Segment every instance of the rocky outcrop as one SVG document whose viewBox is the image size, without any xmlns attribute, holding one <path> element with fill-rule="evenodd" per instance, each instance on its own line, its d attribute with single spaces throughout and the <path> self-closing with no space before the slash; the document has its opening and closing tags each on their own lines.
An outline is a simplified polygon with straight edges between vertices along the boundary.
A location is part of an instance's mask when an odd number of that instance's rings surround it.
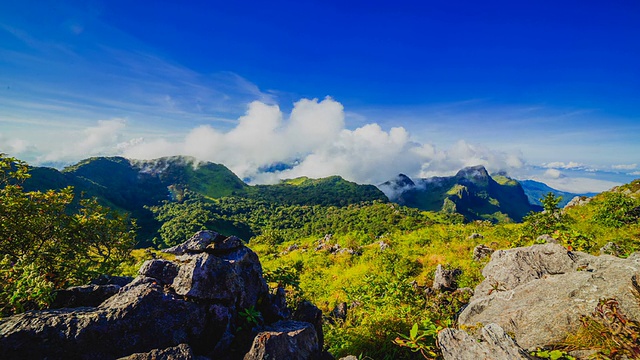
<svg viewBox="0 0 640 360">
<path fill-rule="evenodd" d="M 244 360 L 290 359 L 293 360 L 301 360 L 308 359 L 319 352 L 316 329 L 310 323 L 294 321 L 280 321 L 268 327 L 255 337 L 250 351 L 245 355 Z"/>
<path fill-rule="evenodd" d="M 444 269 L 441 264 L 438 264 L 434 276 L 434 280 L 432 288 L 436 291 L 453 291 L 457 289 L 457 277 L 462 273 L 460 269 Z"/>
<path fill-rule="evenodd" d="M 491 260 L 483 270 L 485 280 L 477 286 L 468 305 L 459 316 L 459 324 L 470 326 L 495 323 L 514 336 L 517 343 L 525 349 L 533 349 L 561 341 L 580 326 L 580 316 L 592 314 L 600 299 L 613 298 L 618 300 L 621 310 L 629 319 L 640 320 L 640 306 L 632 291 L 636 286 L 635 276 L 640 270 L 640 254 L 634 254 L 625 260 L 610 255 L 594 256 L 579 252 L 572 252 L 557 244 L 549 243 L 541 245 L 497 251 L 493 253 Z"/>
<path fill-rule="evenodd" d="M 473 260 L 476 261 L 480 261 L 491 255 L 495 250 L 483 244 L 479 244 L 474 248 L 473 253 Z"/>
<path fill-rule="evenodd" d="M 438 334 L 438 343 L 445 360 L 508 360 L 533 359 L 527 352 L 518 346 L 511 337 L 509 337 L 499 325 L 493 324 L 488 324 L 481 329 L 481 335 L 477 338 L 470 335 L 465 331 L 453 329 L 445 329 Z"/>
<path fill-rule="evenodd" d="M 321 311 L 311 304 L 306 304 L 296 319 L 308 322 L 286 321 L 291 313 L 286 307 L 284 290 L 280 289 L 274 294 L 269 293 L 257 255 L 235 237 L 225 237 L 211 231 L 201 231 L 184 243 L 166 251 L 178 255 L 175 261 L 156 259 L 145 262 L 139 271 L 139 276 L 112 296 L 96 306 L 29 312 L 0 320 L 0 353 L 4 359 L 44 358 L 53 359 L 113 359 L 127 356 L 131 359 L 170 359 L 207 358 L 242 359 L 250 348 L 256 355 L 248 358 L 276 358 L 290 350 L 296 353 L 296 359 L 305 359 L 321 354 L 322 342 Z M 250 324 L 239 312 L 248 310 L 260 314 Z M 254 336 L 263 334 L 260 339 L 274 338 L 264 343 Z M 271 333 L 280 331 L 283 335 L 276 336 Z"/>
<path fill-rule="evenodd" d="M 126 357 L 121 358 L 118 360 L 190 360 L 195 359 L 191 348 L 186 344 L 181 344 L 177 346 L 164 349 L 155 349 L 149 352 L 145 353 L 136 353 Z"/>
</svg>

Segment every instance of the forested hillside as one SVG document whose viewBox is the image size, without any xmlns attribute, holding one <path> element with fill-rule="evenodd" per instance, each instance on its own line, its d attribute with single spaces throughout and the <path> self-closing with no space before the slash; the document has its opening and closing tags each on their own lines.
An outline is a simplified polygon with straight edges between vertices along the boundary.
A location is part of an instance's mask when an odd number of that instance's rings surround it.
<svg viewBox="0 0 640 360">
<path fill-rule="evenodd" d="M 249 186 L 223 165 L 197 161 L 188 157 L 170 157 L 147 161 L 136 161 L 118 157 L 98 157 L 84 160 L 61 171 L 50 168 L 32 168 L 31 177 L 24 182 L 25 189 L 43 191 L 73 186 L 76 194 L 76 201 L 81 198 L 96 198 L 103 204 L 119 211 L 130 213 L 139 224 L 138 239 L 140 247 L 151 246 L 159 241 L 159 234 L 167 234 L 163 214 L 174 210 L 159 210 L 164 203 L 167 207 L 208 209 L 206 216 L 187 215 L 191 225 L 188 230 L 198 229 L 206 223 L 223 233 L 233 233 L 248 238 L 259 233 L 257 227 L 251 222 L 238 222 L 236 218 L 230 222 L 218 221 L 220 217 L 228 217 L 229 213 L 246 213 L 251 207 L 308 206 L 343 206 L 370 201 L 388 201 L 385 195 L 373 185 L 359 185 L 336 176 L 323 179 L 313 179 L 303 178 L 285 181 L 275 185 Z M 186 231 L 183 236 L 191 236 Z"/>
<path fill-rule="evenodd" d="M 381 184 L 380 188 L 387 193 L 391 200 L 403 205 L 429 211 L 441 211 L 461 214 L 468 220 L 488 220 L 496 222 L 513 221 L 518 222 L 531 211 L 541 211 L 540 207 L 531 205 L 519 182 L 508 177 L 504 174 L 498 174 L 490 175 L 483 166 L 475 166 L 462 169 L 454 176 L 425 178 L 414 181 L 402 174 L 395 179 Z"/>
</svg>

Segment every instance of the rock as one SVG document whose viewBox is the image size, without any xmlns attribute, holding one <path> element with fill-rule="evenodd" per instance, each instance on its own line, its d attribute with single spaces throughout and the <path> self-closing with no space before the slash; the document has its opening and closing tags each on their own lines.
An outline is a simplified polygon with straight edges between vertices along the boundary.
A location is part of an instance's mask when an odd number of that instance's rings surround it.
<svg viewBox="0 0 640 360">
<path fill-rule="evenodd" d="M 609 242 L 603 246 L 600 250 L 600 255 L 610 255 L 618 257 L 623 256 L 624 252 L 616 243 L 612 242 Z"/>
<path fill-rule="evenodd" d="M 318 338 L 318 344 L 320 349 L 322 349 L 324 345 L 324 340 L 323 331 L 322 327 L 323 321 L 322 311 L 310 302 L 305 300 L 298 304 L 297 308 L 292 316 L 293 320 L 311 323 L 314 327 Z"/>
<path fill-rule="evenodd" d="M 349 356 L 342 357 L 338 360 L 358 360 L 358 358 L 356 356 L 352 355 L 347 355 Z"/>
<path fill-rule="evenodd" d="M 51 309 L 84 307 L 95 307 L 99 305 L 108 298 L 118 293 L 121 287 L 117 285 L 85 285 L 81 286 L 71 287 L 67 289 L 56 291 L 54 300 L 50 306 Z"/>
<path fill-rule="evenodd" d="M 380 251 L 384 251 L 389 248 L 389 244 L 385 242 L 382 240 L 378 242 Z"/>
<path fill-rule="evenodd" d="M 278 287 L 276 290 L 275 294 L 269 294 L 266 301 L 262 303 L 259 309 L 263 315 L 264 318 L 267 323 L 275 322 L 281 320 L 287 319 L 291 316 L 291 312 L 287 306 L 286 301 L 286 293 L 284 288 Z"/>
<path fill-rule="evenodd" d="M 540 235 L 536 240 L 537 243 L 543 244 L 547 243 L 548 244 L 556 244 L 560 243 L 554 238 L 547 234 L 542 234 L 544 235 Z"/>
<path fill-rule="evenodd" d="M 460 269 L 454 269 L 452 270 L 444 269 L 440 263 L 436 269 L 434 277 L 433 289 L 437 291 L 454 291 L 457 287 L 457 283 L 456 278 L 462 273 Z"/>
<path fill-rule="evenodd" d="M 155 349 L 149 352 L 143 353 L 137 353 L 118 359 L 121 360 L 189 360 L 194 359 L 193 353 L 191 349 L 188 344 L 180 344 L 180 345 L 160 350 L 159 349 Z"/>
<path fill-rule="evenodd" d="M 565 206 L 564 209 L 565 209 L 576 206 L 583 206 L 587 204 L 591 201 L 591 198 L 584 196 L 576 196 L 570 200 Z"/>
<path fill-rule="evenodd" d="M 252 308 L 261 312 L 265 333 L 257 340 L 255 351 L 247 358 L 294 358 L 334 359 L 331 355 L 323 352 L 322 312 L 309 302 L 301 303 L 294 315 L 295 321 L 289 321 L 292 312 L 286 307 L 285 289 L 280 288 L 273 294 L 269 293 L 258 257 L 237 238 L 220 236 L 213 232 L 202 231 L 183 244 L 173 248 L 172 252 L 180 255 L 173 261 L 155 259 L 145 262 L 139 271 L 139 276 L 122 285 L 91 285 L 70 289 L 58 298 L 65 302 L 60 306 L 91 305 L 70 309 L 35 311 L 0 319 L 0 358 L 7 359 L 43 358 L 50 359 L 84 359 L 99 360 L 126 357 L 130 359 L 201 359 L 205 356 L 216 359 L 241 359 L 249 349 L 258 330 L 240 328 L 240 310 Z M 98 297 L 98 292 L 107 290 L 114 294 L 104 300 Z M 78 299 L 89 293 L 91 301 Z"/>
<path fill-rule="evenodd" d="M 483 244 L 479 244 L 474 248 L 473 253 L 473 260 L 476 261 L 480 261 L 485 258 L 491 255 L 495 250 Z"/>
<path fill-rule="evenodd" d="M 127 276 L 115 276 L 105 275 L 101 275 L 96 278 L 91 280 L 90 284 L 97 285 L 117 285 L 123 287 L 128 284 L 133 280 L 133 277 Z"/>
<path fill-rule="evenodd" d="M 213 254 L 219 254 L 237 249 L 243 245 L 242 240 L 235 236 L 229 236 L 231 237 L 222 238 L 218 237 L 211 243 L 206 247 L 206 251 Z"/>
<path fill-rule="evenodd" d="M 484 236 L 478 233 L 473 233 L 466 238 L 469 240 L 484 239 Z"/>
<path fill-rule="evenodd" d="M 24 313 L 0 320 L 0 351 L 4 359 L 47 358 L 90 358 L 95 360 L 116 358 L 139 352 L 147 352 L 153 349 L 175 346 L 181 343 L 199 344 L 204 341 L 216 341 L 205 336 L 205 323 L 208 318 L 206 308 L 195 303 L 185 301 L 164 293 L 159 285 L 144 283 L 113 296 L 96 308 L 85 308 L 54 310 Z"/>
<path fill-rule="evenodd" d="M 189 253 L 200 253 L 205 251 L 209 245 L 210 245 L 214 242 L 222 242 L 227 238 L 215 232 L 207 230 L 203 230 L 198 232 L 188 240 L 185 242 L 176 246 L 162 250 L 162 252 L 177 255 L 181 255 Z"/>
<path fill-rule="evenodd" d="M 202 253 L 191 255 L 184 255 L 177 257 L 176 261 L 180 263 L 180 269 L 171 286 L 176 294 L 186 296 L 194 299 L 220 302 L 227 305 L 236 305 L 239 309 L 248 308 L 257 304 L 259 298 L 267 296 L 268 292 L 268 287 L 262 276 L 262 269 L 257 256 L 252 250 L 243 246 L 235 251 L 225 254 L 215 255 L 207 253 Z"/>
<path fill-rule="evenodd" d="M 148 277 L 153 278 L 159 281 L 162 285 L 171 284 L 178 273 L 178 265 L 170 261 L 162 259 L 154 259 L 152 260 L 148 260 L 143 263 L 138 272 L 140 276 L 141 275 Z"/>
<path fill-rule="evenodd" d="M 332 311 L 331 310 L 330 316 L 335 319 L 339 319 L 343 321 L 346 320 L 347 314 L 347 306 L 346 302 L 342 302 L 338 304 L 337 304 Z"/>
<path fill-rule="evenodd" d="M 496 251 L 482 273 L 486 279 L 477 286 L 468 306 L 461 312 L 458 320 L 461 325 L 469 325 L 496 323 L 506 331 L 513 334 L 518 344 L 528 350 L 562 341 L 570 333 L 576 331 L 581 324 L 580 317 L 592 313 L 600 299 L 615 298 L 619 301 L 622 312 L 631 319 L 640 320 L 640 306 L 630 290 L 633 286 L 634 275 L 640 270 L 640 256 L 630 256 L 627 260 L 606 255 L 594 256 L 579 252 L 570 252 L 559 244 L 546 244 L 527 247 Z"/>
<path fill-rule="evenodd" d="M 482 328 L 480 338 L 476 339 L 464 331 L 449 328 L 441 331 L 438 335 L 438 343 L 445 360 L 504 360 L 533 359 L 528 353 L 518 346 L 511 337 L 509 337 L 499 325 L 493 324 L 488 324 Z"/>
<path fill-rule="evenodd" d="M 288 359 L 295 360 L 306 360 L 311 358 L 320 353 L 321 348 L 319 346 L 317 335 L 313 326 L 309 323 L 296 321 L 280 321 L 268 327 L 257 335 L 254 340 L 250 351 L 244 356 L 244 360 Z"/>
</svg>

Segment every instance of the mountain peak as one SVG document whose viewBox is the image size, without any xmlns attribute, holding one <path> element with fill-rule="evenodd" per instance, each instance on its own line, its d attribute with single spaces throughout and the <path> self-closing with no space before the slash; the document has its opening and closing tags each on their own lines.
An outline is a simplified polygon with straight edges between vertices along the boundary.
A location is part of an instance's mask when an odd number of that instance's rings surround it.
<svg viewBox="0 0 640 360">
<path fill-rule="evenodd" d="M 490 176 L 485 167 L 481 165 L 466 167 L 460 170 L 456 175 L 457 178 L 464 178 L 473 181 L 483 180 L 487 180 Z"/>
</svg>

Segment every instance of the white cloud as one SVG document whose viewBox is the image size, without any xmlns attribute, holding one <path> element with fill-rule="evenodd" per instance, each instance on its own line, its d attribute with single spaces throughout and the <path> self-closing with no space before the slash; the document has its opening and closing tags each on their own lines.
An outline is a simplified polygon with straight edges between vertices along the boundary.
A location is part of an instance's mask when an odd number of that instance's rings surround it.
<svg viewBox="0 0 640 360">
<path fill-rule="evenodd" d="M 28 141 L 22 139 L 14 138 L 10 138 L 0 133 L 0 153 L 4 153 L 13 156 L 19 156 L 26 153 L 34 148 Z"/>
<path fill-rule="evenodd" d="M 209 125 L 200 126 L 193 129 L 180 141 L 170 141 L 163 139 L 128 143 L 121 148 L 124 156 L 140 159 L 148 159 L 171 155 L 190 155 L 202 160 L 225 164 L 241 178 L 251 178 L 254 183 L 269 183 L 281 179 L 301 176 L 320 177 L 339 175 L 351 181 L 376 184 L 389 180 L 401 172 L 413 177 L 453 174 L 465 166 L 484 165 L 491 171 L 517 169 L 524 165 L 519 155 L 493 151 L 485 147 L 460 141 L 447 150 L 438 150 L 434 145 L 415 142 L 405 128 L 397 127 L 386 130 L 376 123 L 368 123 L 354 129 L 346 129 L 343 105 L 327 96 L 323 101 L 303 99 L 295 103 L 287 119 L 278 106 L 255 101 L 250 104 L 245 115 L 241 116 L 233 129 L 223 132 Z M 291 168 L 277 172 L 264 172 L 260 170 L 278 163 L 289 164 Z"/>
<path fill-rule="evenodd" d="M 549 169 L 545 171 L 544 175 L 546 178 L 555 179 L 559 179 L 563 177 L 564 177 L 561 171 L 560 171 L 556 169 Z"/>
<path fill-rule="evenodd" d="M 555 189 L 573 193 L 581 193 L 602 192 L 611 189 L 612 187 L 620 185 L 620 183 L 611 181 L 581 177 L 562 177 L 556 178 L 544 176 L 542 177 L 534 178 L 534 180 L 540 181 Z"/>
<path fill-rule="evenodd" d="M 571 161 L 567 163 L 561 162 L 552 162 L 541 165 L 546 168 L 553 169 L 585 169 L 586 165 L 577 162 Z"/>
<path fill-rule="evenodd" d="M 633 170 L 637 168 L 637 164 L 635 163 L 633 164 L 626 164 L 612 165 L 612 169 L 619 170 Z"/>
<path fill-rule="evenodd" d="M 98 121 L 96 126 L 92 126 L 78 131 L 73 131 L 64 133 L 57 139 L 55 144 L 60 147 L 51 150 L 39 159 L 40 162 L 49 162 L 72 161 L 92 156 L 101 155 L 114 155 L 118 154 L 121 147 L 119 144 L 122 139 L 126 123 L 125 119 L 117 119 L 103 120 Z"/>
</svg>

